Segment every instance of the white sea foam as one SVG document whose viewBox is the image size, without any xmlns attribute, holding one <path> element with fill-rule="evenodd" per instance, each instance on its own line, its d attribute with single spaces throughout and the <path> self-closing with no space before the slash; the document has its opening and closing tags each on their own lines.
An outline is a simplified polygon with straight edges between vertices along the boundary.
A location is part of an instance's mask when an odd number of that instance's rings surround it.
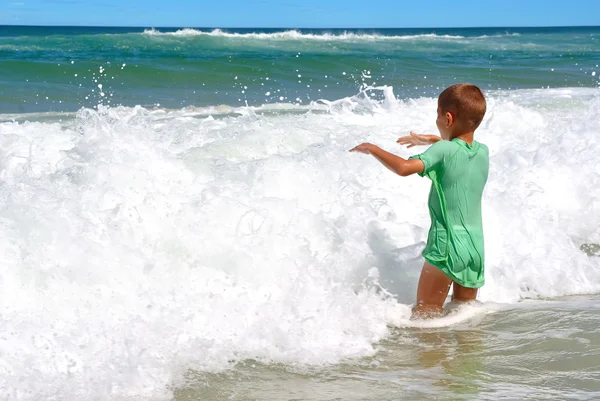
<svg viewBox="0 0 600 401">
<path fill-rule="evenodd" d="M 269 33 L 261 32 L 237 33 L 239 32 L 227 32 L 220 29 L 215 29 L 208 31 L 189 28 L 166 32 L 153 29 L 147 29 L 142 33 L 149 36 L 194 37 L 201 36 L 231 38 L 248 39 L 292 40 L 344 41 L 374 41 L 415 40 L 445 40 L 468 39 L 480 39 L 510 37 L 520 37 L 521 33 L 509 33 L 493 35 L 471 36 L 440 34 L 431 33 L 427 34 L 397 35 L 388 35 L 365 33 L 349 32 L 345 31 L 340 33 L 322 33 L 318 34 L 308 33 L 304 33 L 298 30 L 289 30 Z"/>
<path fill-rule="evenodd" d="M 183 37 L 206 36 L 232 38 L 261 39 L 284 40 L 320 40 L 324 41 L 339 40 L 402 40 L 425 39 L 461 39 L 465 37 L 454 35 L 420 34 L 412 35 L 385 35 L 349 32 L 345 32 L 337 34 L 331 33 L 315 34 L 307 33 L 303 33 L 297 30 L 288 30 L 279 32 L 267 33 L 258 32 L 250 33 L 234 33 L 226 32 L 220 29 L 215 29 L 211 31 L 204 31 L 188 28 L 170 32 L 162 32 L 153 28 L 144 31 L 144 35 L 157 36 L 168 36 Z"/>
<path fill-rule="evenodd" d="M 388 325 L 415 326 L 408 319 L 422 260 L 419 255 L 428 231 L 427 180 L 419 177 L 400 178 L 387 171 L 372 158 L 346 152 L 360 142 L 371 141 L 407 157 L 415 151 L 398 148 L 394 139 L 411 131 L 433 132 L 436 99 L 395 100 L 391 88 L 382 88 L 384 100 L 380 102 L 361 96 L 318 104 L 318 112 L 276 113 L 277 108 L 304 110 L 292 105 L 265 106 L 261 109 L 196 109 L 149 111 L 139 107 L 79 111 L 76 118 L 55 122 L 0 122 L 0 251 L 3 256 L 0 284 L 3 302 L 0 306 L 0 390 L 10 400 L 67 399 L 169 399 L 168 387 L 189 368 L 217 372 L 247 358 L 285 363 L 324 364 L 375 353 L 374 343 L 388 335 Z M 599 91 L 570 89 L 559 91 L 518 91 L 490 94 L 488 115 L 477 135 L 491 149 L 491 171 L 484 201 L 487 278 L 480 300 L 511 304 L 527 297 L 600 292 L 600 262 L 578 250 L 583 242 L 600 242 L 600 147 L 596 124 L 600 117 Z M 430 325 L 457 324 L 491 309 L 469 307 Z"/>
</svg>

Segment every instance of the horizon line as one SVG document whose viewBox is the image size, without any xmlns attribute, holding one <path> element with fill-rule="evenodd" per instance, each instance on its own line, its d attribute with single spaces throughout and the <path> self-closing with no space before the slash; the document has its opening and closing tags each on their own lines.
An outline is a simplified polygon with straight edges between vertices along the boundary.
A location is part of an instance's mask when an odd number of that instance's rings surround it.
<svg viewBox="0 0 600 401">
<path fill-rule="evenodd" d="M 143 28 L 166 29 L 275 29 L 282 30 L 337 29 L 368 29 L 372 30 L 379 29 L 491 29 L 510 28 L 514 29 L 525 28 L 600 28 L 600 25 L 533 25 L 529 26 L 513 25 L 474 26 L 440 26 L 436 27 L 426 26 L 396 27 L 344 27 L 340 26 L 336 27 L 332 26 L 328 27 L 305 27 L 261 26 L 182 26 L 137 25 L 45 25 L 23 24 L 0 24 L 0 27 L 48 27 L 59 28 Z"/>
</svg>

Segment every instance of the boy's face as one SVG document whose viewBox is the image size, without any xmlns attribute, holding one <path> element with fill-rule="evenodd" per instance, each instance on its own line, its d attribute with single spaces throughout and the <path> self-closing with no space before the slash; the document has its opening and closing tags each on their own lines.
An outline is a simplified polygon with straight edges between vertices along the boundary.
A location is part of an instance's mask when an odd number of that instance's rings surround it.
<svg viewBox="0 0 600 401">
<path fill-rule="evenodd" d="M 445 140 L 450 139 L 451 133 L 451 128 L 453 121 L 453 119 L 450 113 L 446 113 L 442 111 L 441 107 L 438 106 L 437 111 L 437 115 L 436 124 L 440 133 L 441 138 Z"/>
</svg>

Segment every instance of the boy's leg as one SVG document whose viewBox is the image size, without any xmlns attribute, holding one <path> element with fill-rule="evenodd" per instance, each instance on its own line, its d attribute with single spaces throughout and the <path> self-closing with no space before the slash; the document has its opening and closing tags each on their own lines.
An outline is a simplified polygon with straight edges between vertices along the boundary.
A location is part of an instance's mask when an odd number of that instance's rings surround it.
<svg viewBox="0 0 600 401">
<path fill-rule="evenodd" d="M 417 292 L 417 300 L 416 305 L 413 309 L 413 314 L 420 315 L 437 314 L 443 311 L 442 307 L 448 294 L 452 280 L 439 269 L 425 261 L 419 280 Z"/>
<path fill-rule="evenodd" d="M 453 291 L 452 302 L 469 302 L 475 300 L 477 296 L 478 290 L 477 288 L 472 288 L 464 287 L 454 282 L 453 285 Z"/>
</svg>

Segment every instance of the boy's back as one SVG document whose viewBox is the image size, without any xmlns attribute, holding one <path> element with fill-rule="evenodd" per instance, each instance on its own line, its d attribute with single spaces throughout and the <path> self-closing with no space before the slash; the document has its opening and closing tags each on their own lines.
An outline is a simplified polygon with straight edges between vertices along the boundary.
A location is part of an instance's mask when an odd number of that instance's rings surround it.
<svg viewBox="0 0 600 401">
<path fill-rule="evenodd" d="M 484 282 L 484 248 L 481 209 L 482 193 L 488 177 L 489 160 L 488 147 L 474 140 L 471 146 L 459 138 L 448 141 L 439 141 L 423 153 L 412 157 L 422 160 L 425 168 L 420 175 L 430 177 L 432 184 L 428 203 L 432 223 L 423 255 L 428 262 L 440 269 L 460 285 L 468 287 L 481 287 Z"/>
</svg>

